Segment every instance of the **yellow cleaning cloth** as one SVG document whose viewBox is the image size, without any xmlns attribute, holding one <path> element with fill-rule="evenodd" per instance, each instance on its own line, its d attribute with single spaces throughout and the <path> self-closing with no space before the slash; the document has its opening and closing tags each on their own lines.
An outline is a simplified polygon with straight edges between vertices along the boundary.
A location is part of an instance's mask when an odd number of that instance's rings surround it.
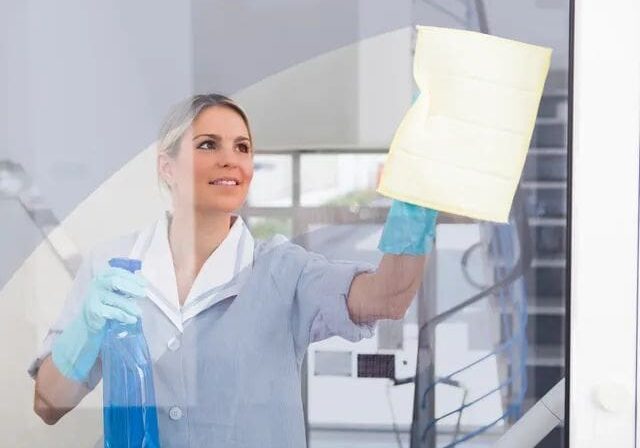
<svg viewBox="0 0 640 448">
<path fill-rule="evenodd" d="M 377 191 L 382 195 L 442 211 L 488 221 L 507 222 L 514 195 L 522 172 L 551 58 L 551 49 L 470 31 L 435 27 L 417 26 L 418 32 L 414 59 L 413 74 L 421 94 L 403 118 L 393 138 Z"/>
</svg>

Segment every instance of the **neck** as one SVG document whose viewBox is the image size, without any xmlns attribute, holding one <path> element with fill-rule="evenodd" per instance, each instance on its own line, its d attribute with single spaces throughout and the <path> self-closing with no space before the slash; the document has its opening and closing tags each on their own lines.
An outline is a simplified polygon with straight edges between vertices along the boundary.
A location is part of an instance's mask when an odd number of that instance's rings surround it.
<svg viewBox="0 0 640 448">
<path fill-rule="evenodd" d="M 169 227 L 169 242 L 172 253 L 176 271 L 189 275 L 195 276 L 207 259 L 216 249 L 229 233 L 232 217 L 231 213 L 219 212 L 203 214 L 197 211 L 176 209 L 172 214 Z"/>
</svg>

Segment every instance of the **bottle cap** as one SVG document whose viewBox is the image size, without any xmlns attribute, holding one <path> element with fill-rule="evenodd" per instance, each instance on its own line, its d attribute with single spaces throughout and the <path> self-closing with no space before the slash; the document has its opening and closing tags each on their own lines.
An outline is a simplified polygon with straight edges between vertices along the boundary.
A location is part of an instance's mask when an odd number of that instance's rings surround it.
<svg viewBox="0 0 640 448">
<path fill-rule="evenodd" d="M 109 260 L 109 266 L 114 267 L 121 268 L 133 273 L 134 272 L 141 269 L 141 262 L 140 260 L 125 258 L 113 258 Z"/>
</svg>

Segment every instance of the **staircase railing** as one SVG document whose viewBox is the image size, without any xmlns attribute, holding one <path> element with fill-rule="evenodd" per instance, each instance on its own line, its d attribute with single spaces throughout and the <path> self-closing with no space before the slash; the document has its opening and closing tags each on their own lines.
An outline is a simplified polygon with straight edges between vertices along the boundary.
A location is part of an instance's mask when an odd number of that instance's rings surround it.
<svg viewBox="0 0 640 448">
<path fill-rule="evenodd" d="M 452 442 L 446 447 L 453 447 L 484 432 L 501 421 L 519 416 L 526 391 L 526 362 L 527 342 L 526 335 L 527 313 L 526 295 L 523 290 L 523 275 L 531 265 L 532 255 L 528 220 L 523 193 L 519 190 L 514 201 L 512 212 L 513 226 L 517 232 L 519 244 L 519 257 L 514 266 L 509 268 L 502 263 L 497 263 L 494 269 L 497 282 L 459 304 L 435 316 L 423 324 L 419 330 L 418 360 L 417 364 L 418 372 L 417 377 L 396 381 L 396 385 L 415 381 L 414 412 L 411 443 L 412 448 L 435 447 L 437 422 L 458 413 L 458 422 Z M 493 350 L 472 362 L 442 377 L 436 377 L 433 364 L 435 357 L 435 327 L 473 305 L 490 297 L 497 297 L 500 305 L 501 327 L 501 342 Z M 444 384 L 465 386 L 455 377 L 493 356 L 504 356 L 511 365 L 510 374 L 498 386 L 469 402 L 464 401 L 459 407 L 440 416 L 435 417 L 435 389 L 438 384 Z M 463 411 L 496 393 L 502 392 L 511 387 L 510 399 L 503 414 L 487 424 L 463 436 L 458 438 Z M 494 228 L 492 241 L 494 256 L 498 260 L 504 257 L 510 258 L 513 254 L 513 247 L 509 240 L 509 225 L 490 225 Z M 463 257 L 463 261 L 478 246 L 472 245 Z M 421 388 L 421 379 L 427 384 Z M 513 316 L 513 320 L 509 321 L 509 315 Z M 427 361 L 421 364 L 420 359 Z"/>
</svg>

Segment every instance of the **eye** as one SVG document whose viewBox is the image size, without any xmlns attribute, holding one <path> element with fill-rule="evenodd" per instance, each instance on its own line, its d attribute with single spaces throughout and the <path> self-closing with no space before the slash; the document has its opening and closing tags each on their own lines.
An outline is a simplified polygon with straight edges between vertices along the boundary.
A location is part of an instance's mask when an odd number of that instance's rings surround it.
<svg viewBox="0 0 640 448">
<path fill-rule="evenodd" d="M 249 153 L 250 152 L 250 148 L 249 145 L 242 143 L 237 146 L 240 148 L 241 152 L 245 153 Z"/>
<path fill-rule="evenodd" d="M 206 140 L 202 142 L 196 147 L 199 149 L 204 149 L 208 150 L 216 148 L 215 147 L 215 142 L 212 140 Z"/>
</svg>

